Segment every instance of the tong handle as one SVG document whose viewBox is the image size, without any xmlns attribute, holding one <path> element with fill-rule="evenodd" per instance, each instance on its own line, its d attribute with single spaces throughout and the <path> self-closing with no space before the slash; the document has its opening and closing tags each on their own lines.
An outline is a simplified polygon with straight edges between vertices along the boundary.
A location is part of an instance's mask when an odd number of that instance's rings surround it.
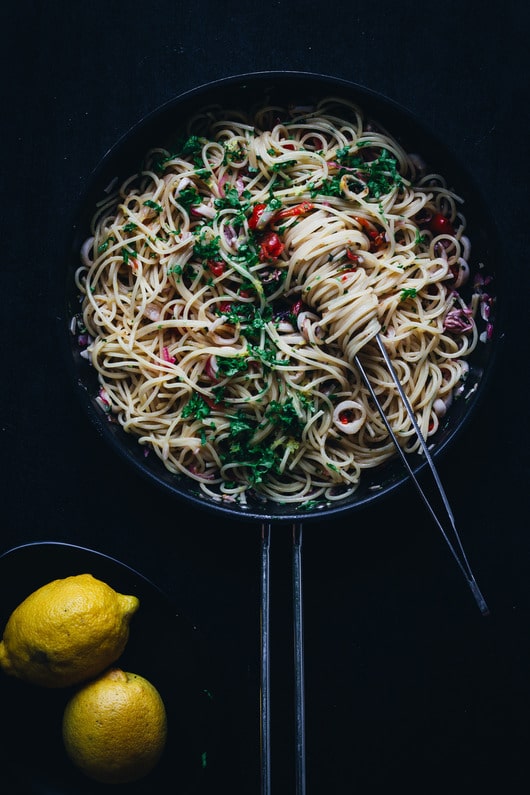
<svg viewBox="0 0 530 795">
<path fill-rule="evenodd" d="M 355 363 L 393 442 L 394 446 L 425 505 L 438 527 L 449 549 L 461 571 L 466 579 L 477 605 L 484 616 L 489 615 L 489 609 L 473 575 L 457 530 L 453 514 L 442 484 L 422 433 L 417 423 L 414 413 L 380 337 L 376 335 L 376 340 L 390 374 L 412 424 L 436 485 L 452 529 L 460 555 L 450 539 L 441 520 L 434 509 L 427 495 L 423 489 L 402 448 L 378 399 L 374 389 L 358 355 L 355 358 Z"/>
</svg>

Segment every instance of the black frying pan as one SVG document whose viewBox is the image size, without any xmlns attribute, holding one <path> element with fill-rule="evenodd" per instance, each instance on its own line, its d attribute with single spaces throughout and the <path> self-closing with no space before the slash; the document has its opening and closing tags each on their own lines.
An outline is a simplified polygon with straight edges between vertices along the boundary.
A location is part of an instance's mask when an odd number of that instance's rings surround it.
<svg viewBox="0 0 530 795">
<path fill-rule="evenodd" d="M 422 122 L 391 100 L 356 84 L 329 76 L 295 72 L 264 72 L 234 76 L 204 85 L 180 95 L 154 111 L 126 133 L 105 156 L 92 175 L 74 221 L 74 232 L 66 265 L 59 313 L 61 338 L 76 394 L 100 436 L 114 451 L 158 488 L 200 509 L 246 521 L 257 520 L 262 527 L 262 792 L 270 793 L 268 729 L 269 715 L 268 688 L 268 578 L 270 527 L 274 523 L 294 523 L 293 561 L 297 761 L 296 778 L 298 795 L 305 792 L 303 713 L 303 655 L 301 589 L 301 523 L 339 516 L 387 497 L 409 480 L 410 476 L 399 457 L 372 471 L 363 473 L 362 484 L 352 496 L 328 507 L 301 511 L 292 507 L 274 504 L 241 506 L 210 501 L 200 493 L 193 481 L 169 473 L 155 455 L 145 459 L 143 448 L 117 425 L 109 423 L 95 400 L 98 392 L 96 373 L 80 355 L 75 336 L 70 332 L 70 322 L 80 306 L 72 274 L 78 266 L 81 245 L 89 235 L 89 224 L 97 201 L 103 197 L 105 187 L 115 179 L 121 180 L 138 170 L 146 152 L 154 146 L 169 146 L 170 140 L 192 114 L 210 104 L 245 109 L 261 104 L 310 105 L 327 95 L 342 96 L 358 104 L 366 114 L 384 126 L 408 152 L 420 153 L 430 170 L 444 175 L 452 188 L 465 199 L 465 211 L 472 248 L 473 263 L 483 262 L 485 273 L 493 279 L 487 291 L 496 298 L 493 338 L 486 344 L 480 344 L 469 359 L 470 369 L 463 396 L 453 403 L 435 437 L 429 440 L 433 459 L 439 457 L 458 435 L 478 405 L 489 379 L 500 342 L 498 290 L 501 262 L 497 230 L 487 203 L 459 158 Z M 410 456 L 411 469 L 417 477 L 426 466 L 425 456 Z"/>
<path fill-rule="evenodd" d="M 329 507 L 300 511 L 292 507 L 273 504 L 241 506 L 208 501 L 191 480 L 169 473 L 155 455 L 145 459 L 144 451 L 132 436 L 126 435 L 118 426 L 108 423 L 95 399 L 98 390 L 95 371 L 80 356 L 75 336 L 70 332 L 70 320 L 80 307 L 72 275 L 79 263 L 79 251 L 88 234 L 89 224 L 97 201 L 103 197 L 105 188 L 116 176 L 121 180 L 137 170 L 146 151 L 153 146 L 166 143 L 195 111 L 212 103 L 231 108 L 255 106 L 258 102 L 305 105 L 328 95 L 344 96 L 355 102 L 399 140 L 407 151 L 421 154 L 431 170 L 445 175 L 449 183 L 465 200 L 465 210 L 474 263 L 482 262 L 493 280 L 488 291 L 497 297 L 500 265 L 500 256 L 495 225 L 488 206 L 458 157 L 422 122 L 391 100 L 373 91 L 342 79 L 299 72 L 264 72 L 230 77 L 195 88 L 167 102 L 134 126 L 110 149 L 92 174 L 74 220 L 75 231 L 68 254 L 59 308 L 60 336 L 65 348 L 66 360 L 79 399 L 100 436 L 120 456 L 150 481 L 164 491 L 197 507 L 244 520 L 283 522 L 320 520 L 347 512 L 385 498 L 408 480 L 408 475 L 399 459 L 364 474 L 362 484 L 352 496 Z M 453 441 L 476 408 L 487 384 L 500 339 L 497 301 L 495 333 L 489 344 L 480 344 L 469 360 L 471 369 L 462 398 L 454 402 L 435 438 L 431 440 L 433 457 L 439 456 Z M 417 473 L 426 465 L 423 457 L 411 455 L 410 464 Z"/>
</svg>

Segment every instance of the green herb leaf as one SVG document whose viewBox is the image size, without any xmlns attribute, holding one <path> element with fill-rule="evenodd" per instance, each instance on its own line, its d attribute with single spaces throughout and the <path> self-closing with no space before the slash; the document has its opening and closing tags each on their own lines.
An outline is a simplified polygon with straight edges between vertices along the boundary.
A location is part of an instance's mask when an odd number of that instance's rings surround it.
<svg viewBox="0 0 530 795">
<path fill-rule="evenodd" d="M 182 416 L 185 418 L 191 417 L 197 419 L 203 419 L 209 415 L 210 409 L 202 396 L 198 393 L 193 393 L 192 397 L 184 407 L 182 411 Z"/>
<path fill-rule="evenodd" d="M 227 357 L 219 356 L 216 357 L 218 370 L 218 374 L 224 377 L 231 377 L 242 372 L 246 372 L 248 368 L 248 358 L 245 356 Z"/>
<path fill-rule="evenodd" d="M 233 208 L 242 211 L 246 211 L 249 206 L 249 202 L 241 202 L 241 198 L 236 187 L 229 186 L 224 189 L 225 196 L 214 200 L 214 206 L 218 209 Z"/>
<path fill-rule="evenodd" d="M 415 288 L 407 288 L 409 289 L 404 289 L 401 291 L 400 298 L 401 301 L 404 301 L 409 298 L 413 298 L 417 296 L 417 289 Z"/>
<path fill-rule="evenodd" d="M 98 246 L 97 253 L 104 253 L 109 247 L 112 243 L 116 242 L 116 241 L 115 237 L 111 235 L 101 244 Z"/>
<path fill-rule="evenodd" d="M 249 481 L 252 486 L 263 481 L 266 475 L 277 468 L 279 460 L 277 453 L 267 444 L 252 444 L 252 439 L 257 426 L 256 420 L 252 417 L 247 417 L 241 409 L 230 421 L 230 429 L 227 449 L 221 456 L 221 460 L 232 462 L 249 469 Z"/>
<path fill-rule="evenodd" d="M 276 358 L 276 350 L 268 347 L 266 348 L 260 348 L 253 345 L 249 345 L 249 350 L 254 358 L 262 363 L 266 367 L 270 368 L 287 366 L 290 363 L 286 360 Z"/>
<path fill-rule="evenodd" d="M 145 201 L 144 200 L 143 205 L 155 210 L 155 212 L 159 214 L 163 211 L 163 207 L 159 204 L 149 199 Z"/>
<path fill-rule="evenodd" d="M 202 230 L 198 238 L 194 244 L 193 250 L 194 256 L 203 261 L 220 259 L 220 237 L 216 236 L 207 238 L 204 234 L 204 230 Z"/>
<path fill-rule="evenodd" d="M 177 197 L 178 202 L 186 209 L 188 210 L 194 205 L 200 204 L 202 200 L 196 188 L 191 186 L 189 186 L 182 189 L 179 193 Z"/>
<path fill-rule="evenodd" d="M 265 415 L 271 424 L 275 426 L 297 438 L 300 438 L 304 427 L 304 422 L 297 412 L 291 397 L 284 402 L 271 401 L 268 406 Z"/>
<path fill-rule="evenodd" d="M 185 156 L 189 155 L 193 155 L 201 152 L 205 140 L 196 135 L 192 135 L 185 141 L 183 145 L 181 150 L 181 154 Z"/>
<path fill-rule="evenodd" d="M 134 256 L 136 252 L 134 250 L 123 247 L 121 250 L 122 257 L 124 264 L 128 264 L 131 257 L 135 257 Z"/>
</svg>

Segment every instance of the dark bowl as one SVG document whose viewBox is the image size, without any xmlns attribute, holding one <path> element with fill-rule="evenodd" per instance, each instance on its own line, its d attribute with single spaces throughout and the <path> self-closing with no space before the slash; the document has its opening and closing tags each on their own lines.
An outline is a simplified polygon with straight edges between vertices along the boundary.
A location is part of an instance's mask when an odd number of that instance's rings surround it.
<svg viewBox="0 0 530 795">
<path fill-rule="evenodd" d="M 118 426 L 109 422 L 95 400 L 98 390 L 95 371 L 81 356 L 75 337 L 70 330 L 70 321 L 79 309 L 79 299 L 72 276 L 79 263 L 79 251 L 88 234 L 89 222 L 96 204 L 102 197 L 106 186 L 117 177 L 121 179 L 136 171 L 145 153 L 155 145 L 164 145 L 194 112 L 212 103 L 232 108 L 255 107 L 260 100 L 271 103 L 305 105 L 331 95 L 344 97 L 358 104 L 368 116 L 379 122 L 408 150 L 420 153 L 431 170 L 443 174 L 452 188 L 463 197 L 469 236 L 473 243 L 473 261 L 484 263 L 485 271 L 492 279 L 488 291 L 496 300 L 493 338 L 486 344 L 479 344 L 469 359 L 470 369 L 463 395 L 453 403 L 435 437 L 429 440 L 434 460 L 452 444 L 479 404 L 490 377 L 501 338 L 498 285 L 501 268 L 499 237 L 490 208 L 458 156 L 419 119 L 393 101 L 363 86 L 330 76 L 296 72 L 263 72 L 234 76 L 197 87 L 176 97 L 155 110 L 129 130 L 106 154 L 92 175 L 75 217 L 74 232 L 66 264 L 65 280 L 60 286 L 60 336 L 65 349 L 65 357 L 78 398 L 100 437 L 120 457 L 156 486 L 178 499 L 236 519 L 282 522 L 321 520 L 325 517 L 336 516 L 387 497 L 410 479 L 399 457 L 372 471 L 365 471 L 360 485 L 355 494 L 329 507 L 301 511 L 289 506 L 271 504 L 246 507 L 215 502 L 200 494 L 193 481 L 169 473 L 155 455 L 145 459 L 144 449 Z M 420 455 L 410 455 L 410 463 L 417 474 L 427 465 Z"/>
<path fill-rule="evenodd" d="M 145 677 L 157 687 L 164 701 L 168 717 L 168 740 L 162 758 L 151 773 L 127 787 L 127 793 L 139 795 L 164 791 L 168 780 L 172 781 L 176 791 L 192 794 L 202 787 L 215 754 L 217 732 L 215 702 L 217 690 L 212 654 L 207 642 L 191 619 L 183 615 L 157 587 L 138 572 L 111 557 L 83 547 L 56 542 L 36 542 L 11 549 L 0 555 L 0 624 L 2 632 L 12 611 L 33 591 L 52 580 L 88 572 L 121 593 L 137 595 L 141 605 L 132 619 L 128 643 L 117 664 L 122 669 Z M 67 701 L 75 691 L 75 687 L 50 689 L 27 683 L 1 673 L 0 694 L 3 718 L 10 731 L 4 732 L 0 754 L 3 792 L 43 795 L 92 795 L 109 791 L 108 785 L 98 784 L 79 771 L 66 756 L 61 734 L 62 716 Z"/>
</svg>

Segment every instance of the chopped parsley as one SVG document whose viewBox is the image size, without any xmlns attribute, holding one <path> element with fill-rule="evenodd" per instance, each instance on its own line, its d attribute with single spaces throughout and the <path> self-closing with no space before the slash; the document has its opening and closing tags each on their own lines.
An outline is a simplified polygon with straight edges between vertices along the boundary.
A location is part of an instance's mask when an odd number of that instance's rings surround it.
<svg viewBox="0 0 530 795">
<path fill-rule="evenodd" d="M 224 188 L 224 196 L 220 198 L 215 199 L 214 204 L 215 208 L 219 210 L 227 208 L 232 208 L 244 212 L 248 211 L 250 205 L 249 200 L 252 194 L 248 191 L 243 191 L 241 196 L 235 186 L 229 186 Z"/>
<path fill-rule="evenodd" d="M 223 160 L 223 164 L 227 164 L 231 162 L 240 162 L 244 160 L 247 153 L 245 147 L 239 142 L 229 141 L 223 141 L 223 145 L 225 150 Z"/>
<path fill-rule="evenodd" d="M 101 253 L 105 252 L 111 244 L 116 242 L 116 238 L 115 237 L 111 235 L 102 243 L 98 246 L 97 250 L 98 254 Z"/>
<path fill-rule="evenodd" d="M 185 141 L 182 147 L 181 151 L 181 155 L 187 156 L 192 155 L 196 155 L 202 151 L 203 145 L 205 141 L 196 135 L 192 135 Z"/>
<path fill-rule="evenodd" d="M 129 263 L 130 258 L 135 256 L 136 252 L 132 249 L 123 247 L 121 250 L 122 258 L 125 265 Z"/>
<path fill-rule="evenodd" d="M 304 427 L 304 422 L 297 412 L 292 398 L 289 398 L 283 403 L 274 400 L 270 402 L 265 412 L 265 416 L 272 425 L 299 439 Z"/>
<path fill-rule="evenodd" d="M 260 361 L 265 368 L 284 367 L 289 364 L 288 360 L 278 359 L 276 357 L 276 353 L 275 349 L 270 347 L 262 348 L 251 345 L 249 345 L 249 350 L 254 358 L 258 361 Z"/>
<path fill-rule="evenodd" d="M 198 238 L 194 244 L 193 250 L 194 256 L 203 261 L 214 260 L 218 260 L 220 257 L 220 237 L 216 236 L 208 238 L 207 239 L 204 233 L 202 229 Z"/>
<path fill-rule="evenodd" d="M 228 323 L 235 325 L 242 324 L 248 333 L 256 332 L 263 328 L 266 322 L 272 318 L 272 308 L 268 305 L 262 310 L 257 305 L 249 303 L 232 303 L 229 308 L 225 311 L 218 310 L 219 314 L 225 315 Z"/>
<path fill-rule="evenodd" d="M 255 243 L 250 238 L 248 241 L 240 244 L 238 249 L 237 254 L 234 258 L 235 261 L 239 263 L 244 264 L 249 268 L 259 263 L 259 253 Z"/>
<path fill-rule="evenodd" d="M 246 372 L 248 368 L 248 358 L 245 356 L 227 357 L 221 356 L 217 356 L 216 359 L 217 360 L 218 376 L 223 377 L 231 377 L 242 372 Z"/>
<path fill-rule="evenodd" d="M 197 419 L 203 419 L 209 415 L 210 409 L 203 397 L 199 393 L 194 393 L 182 410 L 182 416 L 185 418 L 191 417 Z"/>
<path fill-rule="evenodd" d="M 230 428 L 226 448 L 221 455 L 221 460 L 245 467 L 249 469 L 248 479 L 251 486 L 262 482 L 269 472 L 277 470 L 279 459 L 278 455 L 268 443 L 252 444 L 252 440 L 257 428 L 257 423 L 254 417 L 248 416 L 240 409 L 235 416 L 230 419 Z"/>
<path fill-rule="evenodd" d="M 270 167 L 270 171 L 275 172 L 283 171 L 284 170 L 297 164 L 297 160 L 289 160 L 275 163 Z"/>
<path fill-rule="evenodd" d="M 172 274 L 179 277 L 183 275 L 183 269 L 182 265 L 178 264 L 175 264 L 175 265 L 168 267 L 167 271 L 168 275 Z"/>
<path fill-rule="evenodd" d="M 342 175 L 347 172 L 341 170 L 338 175 L 324 179 L 321 183 L 317 186 L 312 183 L 309 186 L 311 199 L 319 195 L 343 197 L 343 192 L 340 184 Z"/>
<path fill-rule="evenodd" d="M 326 501 L 322 500 L 308 500 L 298 505 L 298 510 L 303 511 L 308 511 L 324 507 Z"/>
<path fill-rule="evenodd" d="M 378 199 L 387 194 L 395 187 L 401 187 L 403 181 L 397 167 L 397 160 L 388 150 L 383 148 L 379 156 L 374 161 L 366 161 L 355 153 L 350 152 L 350 145 L 336 150 L 336 160 L 340 167 L 337 174 L 322 181 L 321 185 L 313 185 L 310 193 L 314 197 L 319 194 L 332 196 L 343 197 L 343 192 L 340 186 L 341 180 L 344 175 L 352 174 L 359 182 L 359 186 L 363 185 L 368 188 L 369 198 Z"/>
<path fill-rule="evenodd" d="M 201 204 L 202 200 L 200 195 L 195 187 L 191 186 L 187 186 L 180 191 L 177 198 L 179 203 L 188 211 L 193 205 L 197 205 Z"/>
<path fill-rule="evenodd" d="M 155 210 L 156 213 L 159 214 L 163 211 L 163 207 L 159 204 L 149 199 L 145 201 L 144 200 L 143 205 Z"/>
<path fill-rule="evenodd" d="M 181 136 L 176 142 L 171 152 L 163 156 L 158 156 L 153 162 L 153 168 L 158 173 L 163 173 L 170 162 L 176 159 L 190 159 L 193 163 L 196 169 L 204 169 L 204 162 L 202 156 L 203 146 L 207 140 L 196 135 L 192 135 L 186 138 Z"/>
<path fill-rule="evenodd" d="M 409 298 L 413 298 L 417 296 L 417 289 L 415 288 L 408 288 L 402 290 L 400 296 L 400 300 L 403 301 L 407 300 Z"/>
</svg>

